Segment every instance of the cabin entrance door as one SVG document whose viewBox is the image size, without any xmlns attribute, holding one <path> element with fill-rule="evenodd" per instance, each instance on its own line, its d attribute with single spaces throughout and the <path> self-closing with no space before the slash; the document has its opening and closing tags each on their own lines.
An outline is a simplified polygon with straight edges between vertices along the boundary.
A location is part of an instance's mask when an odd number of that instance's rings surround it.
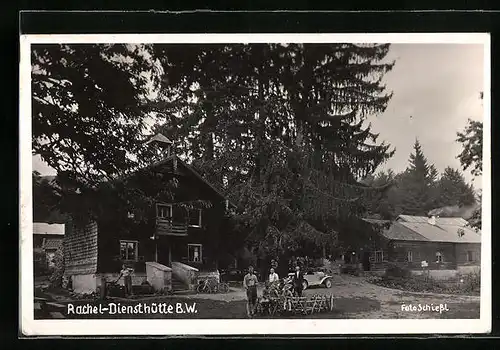
<svg viewBox="0 0 500 350">
<path fill-rule="evenodd" d="M 162 236 L 158 236 L 156 240 L 156 250 L 157 262 L 161 264 L 166 266 L 171 267 L 172 259 L 171 243 L 168 237 Z"/>
</svg>

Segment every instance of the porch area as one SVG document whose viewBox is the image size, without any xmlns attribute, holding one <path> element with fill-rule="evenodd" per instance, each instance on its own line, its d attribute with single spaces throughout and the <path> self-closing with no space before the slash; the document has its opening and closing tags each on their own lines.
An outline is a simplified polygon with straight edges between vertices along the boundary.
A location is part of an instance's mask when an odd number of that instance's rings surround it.
<svg viewBox="0 0 500 350">
<path fill-rule="evenodd" d="M 170 271 L 171 277 L 169 286 L 164 286 L 174 292 L 187 292 L 196 290 L 199 281 L 208 278 L 213 278 L 220 282 L 220 276 L 215 260 L 208 258 L 210 253 L 202 240 L 181 234 L 164 234 L 156 236 L 154 241 L 155 247 L 155 264 L 163 266 Z"/>
</svg>

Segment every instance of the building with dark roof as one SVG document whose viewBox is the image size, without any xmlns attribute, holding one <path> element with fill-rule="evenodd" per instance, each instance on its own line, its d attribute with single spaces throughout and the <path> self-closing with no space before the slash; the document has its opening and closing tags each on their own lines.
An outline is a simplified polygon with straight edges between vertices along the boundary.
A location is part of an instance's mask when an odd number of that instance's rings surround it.
<svg viewBox="0 0 500 350">
<path fill-rule="evenodd" d="M 365 254 L 368 263 L 364 263 L 365 270 L 384 270 L 390 263 L 412 270 L 447 270 L 466 273 L 478 270 L 480 266 L 481 254 L 481 233 L 468 226 L 468 222 L 462 218 L 456 217 L 448 218 L 401 215 L 387 227 L 379 231 L 384 243 L 374 250 Z M 370 220 L 365 220 L 373 224 Z"/>
<path fill-rule="evenodd" d="M 85 225 L 71 224 L 64 242 L 65 272 L 70 278 L 74 292 L 89 293 L 96 292 L 105 280 L 116 280 L 124 264 L 133 269 L 132 282 L 134 286 L 149 282 L 157 292 L 195 288 L 198 279 L 208 275 L 218 275 L 217 269 L 222 232 L 226 232 L 226 212 L 231 204 L 221 191 L 175 154 L 171 154 L 166 146 L 163 159 L 127 175 L 125 179 L 117 179 L 123 186 L 147 193 L 158 191 L 158 186 L 150 185 L 160 177 L 165 185 L 169 181 L 175 182 L 170 195 L 155 199 L 143 212 L 132 207 L 126 212 L 116 210 L 111 207 L 108 212 Z M 159 143 L 162 147 L 171 143 L 167 138 L 158 135 L 149 143 Z"/>
<path fill-rule="evenodd" d="M 45 262 L 47 263 L 47 267 L 50 268 L 54 267 L 54 256 L 57 249 L 62 248 L 65 231 L 65 224 L 51 224 L 47 223 L 35 222 L 33 225 L 33 246 L 34 252 L 43 253 L 45 254 Z M 38 257 L 41 255 L 37 255 Z"/>
</svg>

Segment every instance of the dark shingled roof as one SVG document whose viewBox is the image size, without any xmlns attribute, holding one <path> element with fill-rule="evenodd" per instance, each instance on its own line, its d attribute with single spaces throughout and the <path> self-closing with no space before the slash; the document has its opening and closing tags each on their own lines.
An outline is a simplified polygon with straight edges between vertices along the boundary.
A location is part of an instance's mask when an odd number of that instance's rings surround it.
<svg viewBox="0 0 500 350">
<path fill-rule="evenodd" d="M 224 199 L 227 199 L 223 191 L 211 183 L 201 175 L 191 166 L 184 161 L 177 155 L 172 155 L 162 160 L 152 164 L 142 169 L 137 170 L 142 172 L 142 170 L 155 168 L 161 166 L 167 165 L 175 160 L 177 161 L 177 163 L 184 167 L 190 172 L 198 179 L 205 184 L 220 197 Z M 229 205 L 236 208 L 236 205 L 229 200 Z"/>
</svg>

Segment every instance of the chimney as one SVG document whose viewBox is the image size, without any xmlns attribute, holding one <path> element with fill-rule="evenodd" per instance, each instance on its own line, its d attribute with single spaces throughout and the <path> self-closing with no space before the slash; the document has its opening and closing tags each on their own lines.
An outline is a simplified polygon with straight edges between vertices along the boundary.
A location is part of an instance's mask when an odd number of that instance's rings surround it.
<svg viewBox="0 0 500 350">
<path fill-rule="evenodd" d="M 432 216 L 428 219 L 428 223 L 431 225 L 435 226 L 436 224 L 436 216 Z"/>
<path fill-rule="evenodd" d="M 157 152 L 163 156 L 164 157 L 168 157 L 172 154 L 172 150 L 171 149 L 173 144 L 174 143 L 162 134 L 158 133 L 145 143 L 146 145 L 151 144 L 156 148 Z"/>
</svg>

